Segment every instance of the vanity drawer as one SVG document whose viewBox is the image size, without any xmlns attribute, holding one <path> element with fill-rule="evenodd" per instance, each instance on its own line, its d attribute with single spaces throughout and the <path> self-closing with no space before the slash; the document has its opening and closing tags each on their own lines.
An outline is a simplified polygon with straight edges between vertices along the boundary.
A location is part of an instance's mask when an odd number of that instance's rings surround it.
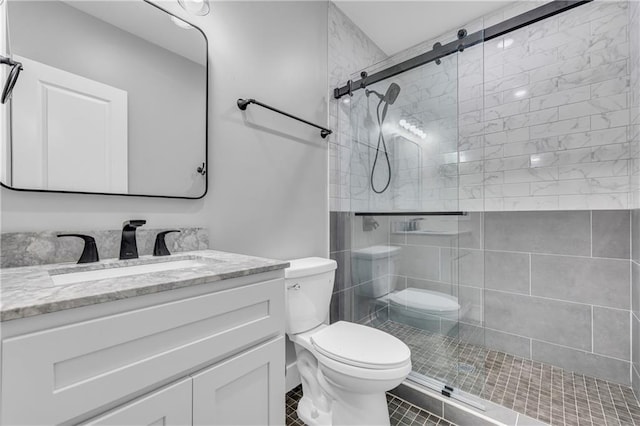
<svg viewBox="0 0 640 426">
<path fill-rule="evenodd" d="M 228 356 L 273 336 L 284 334 L 284 284 L 282 278 L 167 303 L 6 339 L 2 347 L 2 424 L 56 424 L 81 417 L 86 413 L 150 388 L 155 384 L 175 378 Z"/>
</svg>

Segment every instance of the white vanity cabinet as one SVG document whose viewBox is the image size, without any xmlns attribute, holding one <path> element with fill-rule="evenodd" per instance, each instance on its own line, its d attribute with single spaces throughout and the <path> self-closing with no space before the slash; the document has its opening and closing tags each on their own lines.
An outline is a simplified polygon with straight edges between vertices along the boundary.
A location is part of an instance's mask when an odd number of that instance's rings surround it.
<svg viewBox="0 0 640 426">
<path fill-rule="evenodd" d="M 0 424 L 8 425 L 35 424 L 147 425 L 230 424 L 284 424 L 285 375 L 284 370 L 284 294 L 283 271 L 279 270 L 73 309 L 3 322 Z"/>
<path fill-rule="evenodd" d="M 284 343 L 284 337 L 265 344 L 197 374 L 193 376 L 193 425 L 269 425 L 282 424 L 284 419 L 285 393 L 283 378 L 285 374 L 282 359 L 282 350 Z M 279 392 L 273 392 L 276 387 Z"/>
<path fill-rule="evenodd" d="M 88 426 L 113 426 L 136 425 L 171 426 L 192 425 L 192 379 L 187 378 L 133 401 L 85 423 Z"/>
</svg>

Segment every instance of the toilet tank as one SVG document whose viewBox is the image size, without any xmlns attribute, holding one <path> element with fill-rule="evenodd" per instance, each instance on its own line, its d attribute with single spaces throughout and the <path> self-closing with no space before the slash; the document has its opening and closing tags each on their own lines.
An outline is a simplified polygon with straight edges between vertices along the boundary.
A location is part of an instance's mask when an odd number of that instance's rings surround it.
<svg viewBox="0 0 640 426">
<path fill-rule="evenodd" d="M 334 260 L 316 257 L 291 260 L 290 265 L 285 271 L 285 278 L 286 334 L 295 334 L 307 331 L 325 322 L 328 317 L 337 264 Z"/>
<path fill-rule="evenodd" d="M 352 284 L 357 285 L 356 290 L 359 294 L 372 298 L 378 298 L 387 294 L 395 289 L 395 283 L 397 276 L 397 259 L 402 248 L 396 246 L 378 245 L 368 247 L 352 251 Z"/>
</svg>

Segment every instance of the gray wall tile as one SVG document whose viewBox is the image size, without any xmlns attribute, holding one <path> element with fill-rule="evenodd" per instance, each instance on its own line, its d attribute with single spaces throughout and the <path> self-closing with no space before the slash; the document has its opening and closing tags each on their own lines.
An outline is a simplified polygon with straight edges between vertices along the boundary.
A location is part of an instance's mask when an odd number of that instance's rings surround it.
<svg viewBox="0 0 640 426">
<path fill-rule="evenodd" d="M 485 212 L 485 248 L 489 250 L 581 255 L 590 256 L 591 220 L 589 211 L 532 211 L 528 212 Z"/>
<path fill-rule="evenodd" d="M 627 210 L 611 210 L 607 211 L 592 211 L 592 236 L 593 250 L 592 255 L 595 257 L 600 257 L 626 259 L 630 259 L 630 212 Z"/>
<path fill-rule="evenodd" d="M 632 311 L 636 313 L 636 315 L 640 317 L 640 265 L 634 261 L 631 264 L 631 271 L 632 275 L 631 279 L 632 295 Z"/>
<path fill-rule="evenodd" d="M 625 360 L 630 360 L 630 339 L 629 341 L 631 315 L 629 311 L 604 308 L 597 307 L 593 307 L 593 351 L 592 352 Z"/>
<path fill-rule="evenodd" d="M 484 213 L 480 212 L 469 212 L 467 216 L 459 217 L 459 228 L 460 234 L 458 240 L 459 247 L 466 248 L 484 248 L 482 230 L 484 223 Z"/>
<path fill-rule="evenodd" d="M 458 237 L 454 237 L 446 235 L 433 235 L 412 233 L 411 232 L 403 234 L 406 235 L 406 243 L 412 245 L 430 246 L 445 247 L 458 247 Z"/>
<path fill-rule="evenodd" d="M 626 385 L 630 385 L 630 363 L 628 362 L 602 356 L 534 340 L 532 344 L 533 352 L 533 359 L 537 361 L 549 363 L 558 366 L 567 370 L 607 380 Z"/>
<path fill-rule="evenodd" d="M 632 362 L 635 369 L 638 374 L 640 374 L 640 321 L 636 315 L 632 315 L 632 338 L 631 336 L 632 344 Z M 640 394 L 636 395 L 640 397 Z"/>
<path fill-rule="evenodd" d="M 528 359 L 531 359 L 530 343 L 531 339 L 506 333 L 486 328 L 484 332 L 485 347 L 495 350 L 508 353 Z"/>
<path fill-rule="evenodd" d="M 373 287 L 373 282 L 367 282 L 369 283 L 360 284 L 345 291 L 351 292 L 352 308 L 353 306 L 351 321 L 358 322 L 362 322 L 365 318 L 374 316 L 377 311 L 386 307 L 388 303 L 372 298 Z"/>
<path fill-rule="evenodd" d="M 351 213 L 347 212 L 338 212 L 332 211 L 330 214 L 330 252 L 334 252 L 348 250 L 351 248 Z"/>
<path fill-rule="evenodd" d="M 353 309 L 352 304 L 352 294 L 349 290 L 345 290 L 333 294 L 331 299 L 330 312 L 330 323 L 332 323 L 343 320 L 347 321 L 351 321 Z"/>
<path fill-rule="evenodd" d="M 485 263 L 484 254 L 484 250 L 460 249 L 458 253 L 459 258 L 457 262 L 457 265 L 459 273 L 459 283 L 464 285 L 482 288 L 484 287 L 484 279 L 485 275 L 484 270 Z"/>
<path fill-rule="evenodd" d="M 591 350 L 591 308 L 585 305 L 570 303 L 508 293 L 486 290 L 484 295 L 485 299 L 485 323 L 488 328 L 585 350 Z"/>
<path fill-rule="evenodd" d="M 640 263 L 640 209 L 635 209 L 631 211 L 632 219 L 632 237 L 632 257 L 634 261 Z"/>
<path fill-rule="evenodd" d="M 599 259 L 564 256 L 532 255 L 531 263 L 531 289 L 532 295 L 583 303 L 626 309 L 630 308 L 629 296 L 630 274 L 628 261 L 613 259 Z"/>
<path fill-rule="evenodd" d="M 483 310 L 483 290 L 479 288 L 460 285 L 458 291 L 459 291 L 458 302 L 461 308 L 460 309 L 458 317 L 460 321 L 472 324 L 481 324 L 483 316 L 482 314 Z"/>
<path fill-rule="evenodd" d="M 439 269 L 440 249 L 436 247 L 403 246 L 399 258 L 399 274 L 422 279 L 437 281 L 439 280 Z"/>
<path fill-rule="evenodd" d="M 483 347 L 485 346 L 485 328 L 480 325 L 476 325 L 468 324 L 463 322 L 459 322 L 457 330 L 457 336 L 453 335 L 461 341 Z M 443 327 L 451 327 L 451 321 L 443 320 Z"/>
<path fill-rule="evenodd" d="M 530 255 L 525 253 L 485 251 L 485 284 L 486 288 L 519 293 L 528 294 L 530 287 L 529 278 L 530 280 Z"/>
<path fill-rule="evenodd" d="M 640 396 L 640 375 L 637 369 L 635 367 L 633 368 L 632 369 L 632 388 L 636 397 Z"/>
<path fill-rule="evenodd" d="M 348 288 L 352 286 L 351 281 L 351 255 L 350 251 L 342 251 L 338 252 L 334 252 L 330 253 L 330 258 L 337 262 L 337 269 L 335 272 L 335 277 L 333 291 L 335 292 L 343 290 Z"/>
<path fill-rule="evenodd" d="M 363 223 L 365 216 L 353 216 L 351 219 L 351 248 L 354 249 L 366 248 L 375 245 L 389 245 L 389 217 L 385 216 L 374 216 L 373 218 L 379 227 L 368 231 L 363 231 Z"/>
</svg>

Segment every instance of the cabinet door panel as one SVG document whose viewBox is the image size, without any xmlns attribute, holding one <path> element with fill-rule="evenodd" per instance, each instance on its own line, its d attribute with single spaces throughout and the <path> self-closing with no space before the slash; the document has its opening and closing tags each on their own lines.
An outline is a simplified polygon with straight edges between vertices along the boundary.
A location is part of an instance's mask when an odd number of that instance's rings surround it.
<svg viewBox="0 0 640 426">
<path fill-rule="evenodd" d="M 140 425 L 155 426 L 159 425 L 166 426 L 184 426 L 192 424 L 192 379 L 188 378 L 145 396 L 96 418 L 84 424 L 92 426 L 105 426 Z"/>
<path fill-rule="evenodd" d="M 285 361 L 284 338 L 280 337 L 206 370 L 194 376 L 193 389 L 193 425 L 284 425 L 285 392 L 284 385 L 284 367 Z"/>
</svg>

